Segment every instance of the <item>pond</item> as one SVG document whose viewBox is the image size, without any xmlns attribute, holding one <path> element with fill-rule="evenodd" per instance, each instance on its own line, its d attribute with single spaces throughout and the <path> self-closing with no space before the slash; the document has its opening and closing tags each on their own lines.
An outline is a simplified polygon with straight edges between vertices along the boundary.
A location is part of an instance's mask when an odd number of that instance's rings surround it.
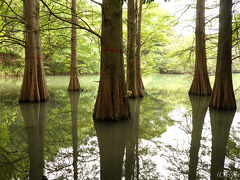
<svg viewBox="0 0 240 180">
<path fill-rule="evenodd" d="M 42 179 L 43 175 L 50 180 L 57 179 L 110 180 L 133 179 L 154 180 L 177 179 L 216 179 L 223 176 L 227 179 L 240 179 L 240 126 L 239 122 L 240 98 L 239 86 L 240 82 L 240 74 L 234 74 L 233 79 L 237 102 L 239 109 L 234 112 L 208 110 L 209 97 L 188 96 L 187 92 L 191 82 L 191 75 L 153 75 L 144 77 L 145 91 L 145 97 L 137 100 L 130 100 L 131 114 L 131 119 L 117 122 L 93 122 L 92 116 L 98 85 L 99 76 L 79 76 L 80 83 L 84 91 L 80 93 L 68 93 L 67 88 L 70 77 L 62 76 L 47 77 L 47 81 L 51 98 L 49 102 L 41 103 L 17 104 L 21 83 L 21 79 L 0 79 L 0 179 L 30 179 L 34 180 Z M 213 76 L 210 81 L 213 82 Z"/>
</svg>

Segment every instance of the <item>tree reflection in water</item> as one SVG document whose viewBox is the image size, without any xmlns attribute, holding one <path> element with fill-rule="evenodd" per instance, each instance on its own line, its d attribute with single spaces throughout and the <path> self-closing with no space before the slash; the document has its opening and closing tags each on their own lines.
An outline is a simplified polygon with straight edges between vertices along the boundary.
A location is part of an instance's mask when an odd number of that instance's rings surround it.
<svg viewBox="0 0 240 180">
<path fill-rule="evenodd" d="M 189 171 L 189 179 L 194 180 L 200 177 L 197 174 L 197 170 L 199 155 L 198 156 L 199 151 L 202 132 L 205 116 L 207 111 L 210 99 L 210 98 L 206 96 L 206 97 L 190 95 L 189 97 L 191 102 L 192 110 L 192 123 L 191 142 L 190 154 Z"/>
<path fill-rule="evenodd" d="M 73 153 L 73 162 L 74 176 L 74 180 L 77 180 L 78 178 L 78 165 L 77 167 L 78 159 L 78 121 L 78 104 L 80 93 L 81 92 L 69 92 L 70 99 L 71 103 L 71 108 L 72 126 L 72 131 Z"/>
<path fill-rule="evenodd" d="M 222 111 L 210 109 L 210 113 L 212 132 L 212 146 L 211 167 L 211 179 L 215 180 L 216 179 L 225 179 L 224 176 L 224 165 L 226 153 L 226 148 L 229 136 L 229 133 L 230 129 L 235 113 L 235 111 Z"/>
<path fill-rule="evenodd" d="M 100 174 L 101 180 L 121 180 L 124 175 L 126 179 L 133 179 L 139 176 L 138 148 L 138 124 L 140 104 L 140 100 L 131 100 L 130 102 L 131 118 L 128 120 L 115 122 L 103 121 L 95 121 L 94 123 L 98 139 L 99 148 L 100 152 L 100 163 L 101 169 L 100 167 L 101 172 Z M 126 157 L 124 163 L 124 152 L 126 152 Z M 124 167 L 125 169 L 125 175 L 124 172 Z M 123 166 L 125 163 L 125 167 Z"/>
<path fill-rule="evenodd" d="M 27 135 L 28 147 L 29 161 L 30 159 L 29 179 L 31 180 L 42 179 L 44 176 L 43 170 L 44 166 L 44 138 L 45 134 L 46 120 L 48 109 L 48 102 L 43 102 L 45 103 L 26 103 L 20 104 L 20 109 L 22 113 L 22 115 L 24 119 L 25 127 Z"/>
</svg>

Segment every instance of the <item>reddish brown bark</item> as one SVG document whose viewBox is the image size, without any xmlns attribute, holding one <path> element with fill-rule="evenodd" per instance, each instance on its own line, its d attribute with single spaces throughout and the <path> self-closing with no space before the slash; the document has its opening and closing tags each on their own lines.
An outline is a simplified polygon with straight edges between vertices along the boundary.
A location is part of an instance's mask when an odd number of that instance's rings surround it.
<svg viewBox="0 0 240 180">
<path fill-rule="evenodd" d="M 76 27 L 77 21 L 76 4 L 76 0 L 72 0 L 72 30 L 71 47 L 71 61 L 70 76 L 70 80 L 68 88 L 69 91 L 81 91 L 80 85 L 78 77 L 77 64 L 77 38 Z"/>
<path fill-rule="evenodd" d="M 207 66 L 206 50 L 205 29 L 205 0 L 197 0 L 196 13 L 196 26 L 195 33 L 196 39 L 195 58 L 196 58 L 195 65 L 194 77 L 189 91 L 189 94 L 202 95 L 210 95 L 212 91 L 208 75 Z"/>
<path fill-rule="evenodd" d="M 137 6 L 138 7 L 137 10 L 137 24 L 136 41 L 136 76 L 137 86 L 143 91 L 144 89 L 144 85 L 142 80 L 141 71 L 141 62 L 140 64 L 141 56 L 141 29 L 142 13 L 142 0 L 138 0 L 139 2 L 139 7 Z M 141 93 L 143 94 L 143 92 Z"/>
<path fill-rule="evenodd" d="M 24 11 L 26 26 L 26 32 L 25 37 L 26 35 L 25 52 L 25 64 L 24 75 L 20 95 L 19 102 L 40 101 L 45 101 L 49 99 L 49 95 L 46 83 L 45 74 L 42 58 L 41 51 L 40 35 L 39 12 L 39 5 L 38 0 L 24 0 Z"/>
<path fill-rule="evenodd" d="M 232 81 L 232 0 L 227 0 L 229 1 L 220 1 L 219 25 L 219 32 L 218 47 L 217 64 L 215 78 L 214 86 L 212 94 L 210 103 L 210 107 L 217 109 L 223 109 L 232 110 L 236 109 L 236 104 Z"/>
<path fill-rule="evenodd" d="M 127 55 L 127 90 L 131 91 L 132 93 L 131 97 L 135 98 L 138 97 L 142 97 L 143 95 L 142 89 L 138 86 L 137 82 L 136 63 L 136 59 L 135 55 L 136 51 L 135 52 L 136 36 L 136 9 L 135 5 L 134 0 L 128 0 L 128 18 L 127 22 L 128 34 Z"/>
<path fill-rule="evenodd" d="M 123 63 L 122 44 L 122 5 L 117 0 L 113 1 L 109 0 L 103 0 L 102 5 L 102 21 L 101 56 L 101 60 L 100 79 L 97 98 L 95 105 L 93 117 L 94 120 L 114 120 L 125 119 L 129 118 L 130 114 L 129 105 L 128 99 L 126 95 L 126 87 L 125 83 Z"/>
</svg>

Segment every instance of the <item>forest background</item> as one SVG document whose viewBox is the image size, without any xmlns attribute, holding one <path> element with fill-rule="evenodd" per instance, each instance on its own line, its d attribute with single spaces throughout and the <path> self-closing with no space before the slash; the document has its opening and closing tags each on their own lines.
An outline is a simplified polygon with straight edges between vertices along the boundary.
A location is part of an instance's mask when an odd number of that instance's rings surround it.
<svg viewBox="0 0 240 180">
<path fill-rule="evenodd" d="M 169 2 L 165 3 L 160 3 L 157 2 L 143 5 L 141 44 L 141 66 L 143 74 L 156 73 L 193 73 L 195 56 L 195 38 L 194 34 L 195 10 L 195 2 L 189 2 L 183 5 L 173 12 L 167 7 L 171 7 Z M 64 75 L 69 74 L 70 70 L 71 52 L 71 24 L 67 21 L 71 19 L 71 1 L 61 0 L 44 0 L 48 5 L 48 9 L 40 2 L 40 17 L 42 52 L 46 74 L 49 75 Z M 23 17 L 23 5 L 21 0 L 15 0 L 11 2 L 11 10 L 4 2 L 0 6 L 1 15 L 0 20 L 0 77 L 11 76 L 22 76 L 24 69 L 24 25 L 19 17 Z M 101 28 L 101 8 L 95 3 L 85 0 L 77 1 L 77 8 L 78 24 L 90 31 L 87 31 L 78 27 L 77 34 L 78 43 L 77 48 L 77 61 L 79 74 L 83 75 L 98 74 L 100 70 L 100 39 L 93 32 L 100 34 Z M 211 1 L 206 1 L 206 40 L 208 71 L 210 74 L 214 74 L 216 65 L 217 47 L 218 9 L 217 2 Z M 238 38 L 238 13 L 235 11 L 237 4 L 234 7 L 233 28 L 233 64 L 232 66 L 234 74 L 240 72 L 239 51 Z M 124 45 L 123 50 L 126 59 L 127 43 L 127 7 L 123 5 L 123 41 Z M 178 1 L 174 2 L 170 3 L 175 3 L 175 8 Z M 208 13 L 216 11 L 216 14 Z"/>
</svg>

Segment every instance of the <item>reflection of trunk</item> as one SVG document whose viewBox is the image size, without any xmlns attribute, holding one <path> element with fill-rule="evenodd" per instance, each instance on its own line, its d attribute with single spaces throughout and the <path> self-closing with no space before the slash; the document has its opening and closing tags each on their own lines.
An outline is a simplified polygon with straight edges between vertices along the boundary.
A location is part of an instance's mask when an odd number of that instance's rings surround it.
<svg viewBox="0 0 240 180">
<path fill-rule="evenodd" d="M 24 13 L 26 25 L 26 29 L 25 58 L 25 64 L 24 75 L 20 95 L 19 102 L 36 101 L 44 101 L 49 99 L 49 95 L 46 83 L 45 75 L 42 58 L 41 51 L 40 35 L 39 14 L 39 5 L 38 0 L 24 0 Z"/>
<path fill-rule="evenodd" d="M 137 0 L 139 1 L 139 5 L 137 19 L 137 24 L 136 41 L 136 74 L 137 82 L 137 86 L 139 86 L 142 91 L 144 89 L 144 87 L 141 74 L 141 65 L 140 61 L 141 57 L 141 29 L 142 13 L 142 0 Z"/>
<path fill-rule="evenodd" d="M 97 99 L 95 105 L 93 117 L 94 120 L 105 119 L 116 120 L 124 118 L 126 119 L 130 116 L 128 99 L 126 96 L 126 89 L 125 82 L 123 65 L 122 44 L 122 5 L 118 2 L 120 1 L 103 0 L 102 5 L 102 23 L 101 56 L 101 62 L 100 79 L 98 92 Z"/>
<path fill-rule="evenodd" d="M 97 135 L 99 147 L 100 155 L 100 163 L 101 179 L 104 180 L 121 180 L 122 174 L 122 169 L 124 152 L 126 141 L 126 137 L 125 137 L 127 125 L 128 125 L 126 121 L 112 122 L 99 121 L 95 121 L 94 123 Z"/>
<path fill-rule="evenodd" d="M 230 128 L 235 114 L 235 111 L 218 111 L 211 109 L 210 108 L 210 113 L 212 132 L 212 148 L 211 169 L 211 179 L 224 179 L 223 173 L 224 169 L 224 164 L 226 152 L 226 147 L 229 135 Z"/>
<path fill-rule="evenodd" d="M 225 1 L 221 0 L 220 3 L 219 26 L 218 52 L 217 59 L 217 64 L 215 78 L 214 86 L 212 94 L 210 103 L 210 107 L 217 109 L 236 109 L 236 105 L 235 98 L 233 90 L 232 77 L 232 42 L 232 0 L 227 0 Z"/>
<path fill-rule="evenodd" d="M 141 97 L 143 96 L 141 88 L 138 85 L 137 87 L 136 60 L 135 53 L 136 53 L 135 49 L 136 37 L 136 10 L 134 0 L 128 0 L 128 15 L 127 24 L 128 32 L 127 59 L 127 90 L 130 90 L 132 93 L 132 97 Z"/>
<path fill-rule="evenodd" d="M 77 111 L 79 98 L 80 93 L 78 92 L 70 92 L 69 94 L 71 103 L 71 107 L 72 125 L 72 132 L 73 150 L 73 160 L 74 176 L 74 180 L 77 180 L 78 178 L 78 170 L 77 166 L 78 158 L 78 126 L 77 119 L 78 119 L 77 115 Z"/>
<path fill-rule="evenodd" d="M 138 163 L 138 151 L 137 153 L 138 147 L 138 125 L 140 106 L 140 100 L 131 100 L 130 103 L 131 118 L 130 119 L 128 122 L 127 136 L 126 149 L 126 153 L 125 172 L 126 180 L 130 180 L 135 178 L 135 175 L 134 170 L 136 166 L 136 176 L 137 176 L 139 168 L 137 167 Z"/>
<path fill-rule="evenodd" d="M 205 35 L 205 0 L 197 0 L 196 15 L 196 27 L 195 31 L 196 39 L 196 58 L 194 76 L 191 87 L 188 94 L 205 95 L 210 95 L 211 93 L 211 88 L 209 80 L 206 60 L 207 62 L 206 54 Z"/>
<path fill-rule="evenodd" d="M 30 165 L 29 176 L 31 180 L 40 179 L 44 178 L 43 177 L 44 159 L 44 135 L 46 123 L 46 119 L 48 108 L 48 103 L 42 103 L 34 104 L 30 103 L 32 104 L 20 104 L 20 108 L 24 119 L 28 142 L 28 150 L 30 162 Z"/>
<path fill-rule="evenodd" d="M 189 173 L 189 179 L 193 180 L 196 179 L 196 173 L 198 162 L 198 154 L 200 146 L 201 137 L 204 121 L 205 117 L 208 107 L 210 98 L 207 97 L 195 96 L 190 95 L 189 97 L 190 97 L 192 108 L 192 130 L 191 137 L 192 135 L 191 142 L 190 154 Z"/>
<path fill-rule="evenodd" d="M 79 91 L 81 90 L 78 78 L 77 63 L 77 40 L 76 25 L 75 25 L 77 22 L 76 4 L 76 0 L 72 0 L 72 30 L 71 47 L 71 67 L 70 72 L 71 70 L 70 76 L 70 80 L 68 90 L 71 91 Z"/>
</svg>

